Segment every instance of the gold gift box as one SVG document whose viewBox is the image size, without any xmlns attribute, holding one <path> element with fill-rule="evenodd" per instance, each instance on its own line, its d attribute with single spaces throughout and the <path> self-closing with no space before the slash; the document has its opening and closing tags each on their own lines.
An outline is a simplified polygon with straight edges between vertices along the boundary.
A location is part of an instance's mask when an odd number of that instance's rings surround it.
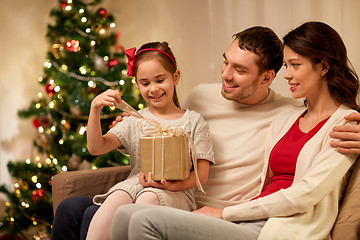
<svg viewBox="0 0 360 240">
<path fill-rule="evenodd" d="M 171 180 L 182 180 L 188 178 L 190 173 L 190 159 L 188 139 L 185 135 L 175 136 L 159 135 L 161 136 L 147 137 L 140 137 L 140 150 L 141 166 L 141 170 L 145 175 L 146 180 L 147 178 L 148 172 L 152 172 L 152 179 L 158 181 L 162 179 Z"/>
</svg>

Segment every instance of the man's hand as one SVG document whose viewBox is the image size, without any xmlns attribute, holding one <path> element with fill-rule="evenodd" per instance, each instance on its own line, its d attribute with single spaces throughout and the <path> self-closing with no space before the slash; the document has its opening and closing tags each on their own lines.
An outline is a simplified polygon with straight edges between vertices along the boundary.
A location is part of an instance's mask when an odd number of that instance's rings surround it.
<svg viewBox="0 0 360 240">
<path fill-rule="evenodd" d="M 114 121 L 110 124 L 109 129 L 110 129 L 116 125 L 117 123 L 122 121 L 123 119 L 123 117 L 121 116 L 117 116 L 119 117 L 116 117 Z M 123 115 L 125 117 L 130 116 L 128 113 L 124 112 Z"/>
<path fill-rule="evenodd" d="M 193 211 L 195 213 L 204 215 L 209 216 L 215 217 L 221 219 L 223 219 L 223 209 L 208 207 L 209 206 L 205 206 L 197 210 Z"/>
<path fill-rule="evenodd" d="M 340 140 L 332 141 L 330 142 L 330 146 L 334 148 L 339 152 L 345 154 L 360 154 L 360 113 L 352 113 L 344 118 L 346 119 L 344 120 L 351 121 L 356 121 L 359 123 L 355 125 L 348 125 L 338 126 L 334 127 L 332 132 L 330 133 L 330 137 L 335 138 Z"/>
</svg>

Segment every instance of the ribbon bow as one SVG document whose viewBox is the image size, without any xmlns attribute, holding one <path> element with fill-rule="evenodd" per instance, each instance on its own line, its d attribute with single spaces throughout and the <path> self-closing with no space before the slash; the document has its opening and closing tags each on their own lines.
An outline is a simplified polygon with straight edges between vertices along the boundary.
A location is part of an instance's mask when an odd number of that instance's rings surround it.
<svg viewBox="0 0 360 240">
<path fill-rule="evenodd" d="M 136 48 L 135 47 L 125 50 L 124 51 L 125 54 L 128 60 L 127 64 L 128 70 L 128 76 L 132 76 L 132 77 L 134 76 L 135 60 L 135 54 Z"/>
<path fill-rule="evenodd" d="M 172 136 L 185 136 L 190 144 L 190 148 L 191 156 L 193 163 L 196 180 L 196 183 L 198 188 L 201 192 L 205 193 L 198 176 L 197 163 L 197 157 L 196 148 L 194 143 L 192 139 L 186 132 L 183 126 L 177 125 L 171 125 L 163 129 L 159 123 L 155 120 L 146 118 L 141 118 L 138 122 L 138 127 L 141 133 L 145 135 L 145 136 L 149 136 L 152 137 L 161 135 Z"/>
</svg>

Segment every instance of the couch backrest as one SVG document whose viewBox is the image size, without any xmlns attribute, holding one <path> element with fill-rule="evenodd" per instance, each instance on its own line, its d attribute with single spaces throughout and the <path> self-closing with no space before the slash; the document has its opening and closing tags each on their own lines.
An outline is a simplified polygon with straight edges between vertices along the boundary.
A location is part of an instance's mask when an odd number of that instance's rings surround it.
<svg viewBox="0 0 360 240">
<path fill-rule="evenodd" d="M 360 239 L 360 160 L 358 160 L 354 168 L 349 181 L 346 192 L 342 200 L 340 207 L 338 216 L 335 224 L 332 231 L 332 240 L 351 240 Z"/>
</svg>

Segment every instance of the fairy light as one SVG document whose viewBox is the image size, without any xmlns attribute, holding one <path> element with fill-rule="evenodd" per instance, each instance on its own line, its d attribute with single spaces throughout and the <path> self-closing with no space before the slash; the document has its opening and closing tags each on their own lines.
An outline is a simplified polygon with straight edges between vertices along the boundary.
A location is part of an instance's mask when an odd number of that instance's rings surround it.
<svg viewBox="0 0 360 240">
<path fill-rule="evenodd" d="M 72 3 L 72 0 L 68 0 L 67 3 L 70 4 Z"/>
<path fill-rule="evenodd" d="M 5 205 L 8 207 L 11 205 L 10 202 L 6 202 Z"/>
<path fill-rule="evenodd" d="M 56 165 L 58 164 L 58 162 L 57 158 L 53 158 L 52 162 Z"/>
<path fill-rule="evenodd" d="M 68 66 L 64 64 L 63 65 L 62 63 L 61 68 L 66 71 L 67 69 L 68 71 Z"/>
<path fill-rule="evenodd" d="M 55 132 L 56 131 L 56 127 L 54 126 L 53 126 L 50 128 L 52 132 Z"/>
<path fill-rule="evenodd" d="M 95 166 L 90 167 L 93 169 L 91 170 L 96 170 L 98 168 Z"/>
<path fill-rule="evenodd" d="M 116 24 L 114 23 L 110 23 L 110 27 L 113 28 L 115 28 Z"/>
<path fill-rule="evenodd" d="M 125 81 L 124 80 L 120 80 L 119 83 L 120 85 L 124 85 L 125 83 Z"/>
<path fill-rule="evenodd" d="M 86 152 L 86 148 L 84 148 L 86 147 L 82 148 L 82 152 L 86 153 L 84 152 Z"/>
<path fill-rule="evenodd" d="M 42 133 L 44 132 L 44 129 L 41 125 L 38 129 L 39 132 Z"/>
<path fill-rule="evenodd" d="M 88 84 L 89 87 L 94 87 L 94 82 L 93 81 L 89 81 Z"/>
<path fill-rule="evenodd" d="M 66 11 L 69 11 L 73 8 L 69 5 L 67 5 L 65 8 Z"/>
<path fill-rule="evenodd" d="M 55 100 L 54 100 L 50 102 L 49 101 L 49 106 L 51 109 L 54 108 L 55 104 Z"/>
<path fill-rule="evenodd" d="M 19 196 L 20 196 L 20 192 L 21 193 L 19 189 L 18 189 L 14 192 Z"/>
<path fill-rule="evenodd" d="M 107 56 L 105 56 L 103 57 L 104 61 L 108 61 L 109 59 L 109 57 Z"/>
<path fill-rule="evenodd" d="M 15 183 L 14 186 L 16 188 L 20 187 L 19 186 L 19 183 Z"/>
<path fill-rule="evenodd" d="M 45 67 L 50 68 L 51 68 L 52 64 L 51 62 L 47 61 L 45 61 L 44 64 Z"/>
<path fill-rule="evenodd" d="M 133 78 L 131 82 L 134 84 L 136 83 L 135 78 Z"/>
<path fill-rule="evenodd" d="M 16 220 L 12 217 L 10 217 L 10 221 L 13 222 Z"/>
<path fill-rule="evenodd" d="M 90 74 L 93 78 L 96 74 L 96 72 L 95 71 L 91 71 Z"/>
<path fill-rule="evenodd" d="M 92 32 L 91 31 L 91 29 L 90 28 L 86 28 L 85 32 L 88 33 Z"/>
<path fill-rule="evenodd" d="M 64 143 L 64 139 L 60 139 L 59 142 L 60 145 L 63 145 Z"/>
<path fill-rule="evenodd" d="M 134 93 L 139 95 L 140 93 L 140 91 L 141 90 L 137 89 L 134 91 L 136 92 Z"/>
<path fill-rule="evenodd" d="M 38 168 L 42 168 L 42 164 L 40 163 L 38 163 L 37 166 Z"/>
<path fill-rule="evenodd" d="M 138 108 L 140 109 L 144 108 L 144 106 L 141 102 L 139 105 L 138 103 Z"/>
<path fill-rule="evenodd" d="M 27 159 L 25 160 L 26 164 L 30 164 L 31 162 L 31 160 L 29 159 Z"/>
<path fill-rule="evenodd" d="M 79 134 L 82 135 L 86 132 L 86 129 L 83 125 L 81 128 L 80 126 Z"/>
<path fill-rule="evenodd" d="M 70 135 L 69 137 L 71 141 L 72 140 L 74 139 L 74 135 Z"/>
<path fill-rule="evenodd" d="M 36 188 L 40 189 L 42 187 L 41 183 L 36 183 L 35 187 L 36 185 Z"/>
<path fill-rule="evenodd" d="M 81 22 L 86 23 L 87 22 L 87 18 L 86 17 L 82 17 L 81 20 Z"/>
<path fill-rule="evenodd" d="M 55 92 L 59 92 L 60 90 L 60 86 L 55 86 L 54 89 Z"/>
<path fill-rule="evenodd" d="M 44 95 L 40 92 L 38 92 L 37 96 L 40 98 Z"/>
<path fill-rule="evenodd" d="M 35 159 L 36 161 L 40 161 L 40 156 L 36 156 Z"/>
<path fill-rule="evenodd" d="M 42 76 L 41 78 L 40 76 L 38 79 L 38 83 L 39 81 L 41 83 L 43 80 Z"/>
<path fill-rule="evenodd" d="M 102 35 L 106 33 L 106 30 L 103 28 L 99 30 L 99 34 Z"/>
<path fill-rule="evenodd" d="M 52 159 L 48 158 L 44 161 L 48 164 L 51 164 L 51 160 Z"/>
<path fill-rule="evenodd" d="M 34 227 L 35 226 L 37 225 L 37 221 L 34 220 L 33 223 Z"/>
<path fill-rule="evenodd" d="M 84 13 L 84 9 L 80 8 L 82 9 L 79 9 L 79 13 Z"/>
<path fill-rule="evenodd" d="M 38 110 L 41 106 L 41 104 L 40 103 L 36 103 L 35 106 Z"/>
<path fill-rule="evenodd" d="M 124 75 L 128 74 L 127 73 L 127 69 L 126 71 L 125 69 L 120 72 Z"/>
<path fill-rule="evenodd" d="M 35 175 L 31 177 L 31 179 L 33 183 L 37 183 L 38 177 Z"/>
<path fill-rule="evenodd" d="M 62 171 L 67 171 L 67 167 L 65 166 L 63 166 L 62 169 Z"/>
<path fill-rule="evenodd" d="M 86 74 L 86 68 L 83 66 L 79 68 L 79 70 L 82 74 Z"/>
</svg>

